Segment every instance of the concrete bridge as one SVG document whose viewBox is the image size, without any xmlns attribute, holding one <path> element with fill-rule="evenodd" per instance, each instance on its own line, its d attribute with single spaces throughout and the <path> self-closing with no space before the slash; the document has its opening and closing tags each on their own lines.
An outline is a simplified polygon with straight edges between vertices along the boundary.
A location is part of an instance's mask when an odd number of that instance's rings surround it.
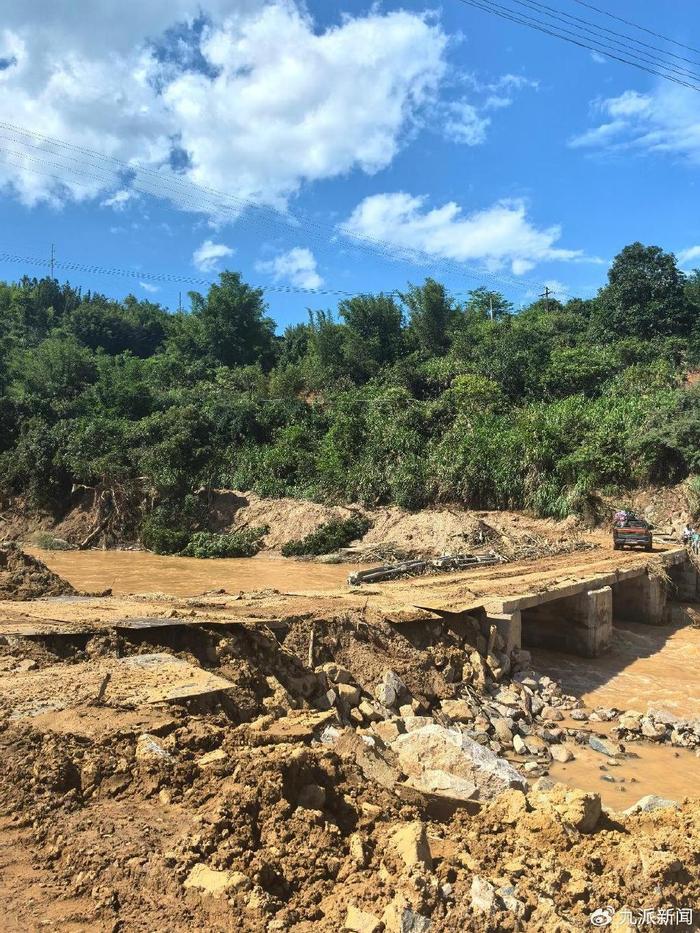
<svg viewBox="0 0 700 933">
<path fill-rule="evenodd" d="M 700 594 L 698 573 L 684 549 L 679 548 L 657 555 L 653 565 L 625 566 L 552 587 L 542 592 L 529 593 L 500 600 L 486 601 L 487 618 L 496 625 L 509 647 L 545 647 L 589 657 L 599 656 L 611 646 L 614 620 L 662 626 L 670 620 L 669 596 L 687 602 L 696 602 Z"/>
<path fill-rule="evenodd" d="M 371 624 L 373 620 L 420 626 L 438 617 L 457 622 L 466 615 L 479 620 L 485 637 L 494 623 L 509 647 L 543 646 L 590 657 L 601 655 L 611 644 L 614 619 L 660 626 L 668 619 L 668 597 L 690 602 L 700 599 L 697 571 L 682 547 L 647 554 L 596 548 L 536 559 L 332 591 L 265 592 L 207 598 L 191 615 L 190 601 L 184 599 L 173 617 L 173 603 L 164 604 L 159 598 L 95 597 L 64 597 L 26 602 L 0 601 L 0 635 L 85 640 L 92 634 L 111 629 L 124 633 L 153 630 L 177 630 L 181 635 L 198 627 L 241 625 L 285 629 L 290 620 L 302 618 L 322 621 L 354 614 Z"/>
</svg>

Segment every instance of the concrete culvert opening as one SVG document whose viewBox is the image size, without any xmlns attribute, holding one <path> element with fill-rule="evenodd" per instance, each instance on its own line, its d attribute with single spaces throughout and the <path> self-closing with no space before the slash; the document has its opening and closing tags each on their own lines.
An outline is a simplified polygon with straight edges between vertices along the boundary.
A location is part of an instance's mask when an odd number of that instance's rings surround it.
<svg viewBox="0 0 700 933">
<path fill-rule="evenodd" d="M 667 603 L 668 586 L 665 578 L 655 574 L 644 573 L 625 580 L 621 580 L 613 586 L 613 598 L 614 618 L 621 621 L 657 625 L 665 624 L 669 618 Z"/>
<path fill-rule="evenodd" d="M 611 586 L 592 590 L 585 590 L 577 594 L 548 601 L 521 611 L 523 639 L 524 647 L 542 647 L 589 657 L 597 657 L 608 649 L 612 640 L 613 604 Z"/>
</svg>

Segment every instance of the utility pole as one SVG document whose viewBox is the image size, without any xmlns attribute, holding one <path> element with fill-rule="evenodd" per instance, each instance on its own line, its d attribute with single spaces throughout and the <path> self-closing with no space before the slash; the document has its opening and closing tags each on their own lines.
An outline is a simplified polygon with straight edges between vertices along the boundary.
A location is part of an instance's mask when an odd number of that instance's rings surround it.
<svg viewBox="0 0 700 933">
<path fill-rule="evenodd" d="M 55 248 L 53 243 L 51 244 L 50 263 L 50 274 L 52 281 L 54 278 L 55 253 Z"/>
<path fill-rule="evenodd" d="M 178 313 L 181 313 L 182 309 L 181 298 L 181 291 L 179 291 L 178 296 Z"/>
<path fill-rule="evenodd" d="M 544 286 L 544 291 L 539 297 L 544 300 L 545 304 L 545 309 L 548 313 L 549 309 L 549 299 L 554 293 L 550 290 L 548 286 Z"/>
<path fill-rule="evenodd" d="M 493 298 L 491 294 L 489 296 L 489 311 L 490 319 L 492 322 L 494 318 L 493 309 Z"/>
</svg>

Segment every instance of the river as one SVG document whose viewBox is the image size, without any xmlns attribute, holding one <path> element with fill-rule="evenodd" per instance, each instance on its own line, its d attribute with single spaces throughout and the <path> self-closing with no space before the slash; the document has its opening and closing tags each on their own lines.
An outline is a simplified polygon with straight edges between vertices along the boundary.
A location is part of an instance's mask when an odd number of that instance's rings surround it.
<svg viewBox="0 0 700 933">
<path fill-rule="evenodd" d="M 180 597 L 192 597 L 215 589 L 224 589 L 230 593 L 255 590 L 276 589 L 287 591 L 335 589 L 345 585 L 349 573 L 364 566 L 349 564 L 328 564 L 262 556 L 251 558 L 205 559 L 159 555 L 143 551 L 58 551 L 27 548 L 29 552 L 40 558 L 50 569 L 70 582 L 76 589 L 86 592 L 97 592 L 110 588 L 115 595 L 162 593 Z"/>
<path fill-rule="evenodd" d="M 663 710 L 678 718 L 700 718 L 700 613 L 694 607 L 674 605 L 671 625 L 658 627 L 624 622 L 616 623 L 611 649 L 599 658 L 589 659 L 541 649 L 532 650 L 534 668 L 560 682 L 565 692 L 581 698 L 589 708 L 605 707 L 640 711 Z M 629 743 L 626 749 L 637 756 L 623 759 L 619 766 L 612 766 L 598 753 L 586 747 L 572 747 L 576 760 L 566 764 L 553 764 L 549 776 L 575 786 L 598 791 L 606 805 L 622 810 L 644 795 L 655 794 L 673 799 L 698 795 L 700 782 L 700 759 L 687 750 L 648 743 Z M 597 723 L 594 730 L 599 734 L 608 730 L 608 723 Z"/>
</svg>

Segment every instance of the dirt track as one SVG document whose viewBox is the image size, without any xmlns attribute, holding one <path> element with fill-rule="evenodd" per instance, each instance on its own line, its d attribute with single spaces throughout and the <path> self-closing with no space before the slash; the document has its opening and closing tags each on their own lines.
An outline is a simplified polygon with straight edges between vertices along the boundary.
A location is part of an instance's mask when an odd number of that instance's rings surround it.
<svg viewBox="0 0 700 933">
<path fill-rule="evenodd" d="M 246 592 L 186 598 L 159 596 L 60 598 L 35 601 L 19 604 L 11 600 L 0 601 L 0 631 L 24 634 L 64 630 L 69 625 L 76 631 L 109 628 L 121 620 L 146 619 L 165 621 L 169 618 L 201 624 L 205 622 L 246 621 L 269 623 L 296 617 L 327 619 L 349 611 L 361 611 L 368 618 L 388 618 L 398 621 L 429 619 L 432 614 L 416 607 L 461 611 L 496 603 L 507 597 L 538 593 L 566 584 L 627 568 L 647 566 L 670 548 L 656 548 L 654 554 L 615 551 L 603 547 L 595 550 L 515 562 L 452 574 L 439 574 L 353 588 L 345 586 L 337 589 Z"/>
</svg>

